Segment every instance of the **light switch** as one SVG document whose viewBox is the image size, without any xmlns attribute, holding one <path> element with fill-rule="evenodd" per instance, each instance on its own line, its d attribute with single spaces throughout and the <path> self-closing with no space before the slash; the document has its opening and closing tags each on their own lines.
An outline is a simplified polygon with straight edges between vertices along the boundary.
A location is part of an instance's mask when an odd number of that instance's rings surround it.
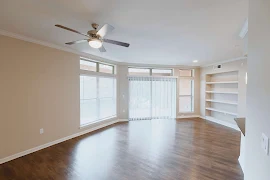
<svg viewBox="0 0 270 180">
<path fill-rule="evenodd" d="M 40 130 L 40 134 L 43 134 L 44 133 L 44 129 L 42 127 Z"/>
<path fill-rule="evenodd" d="M 269 139 L 263 132 L 262 134 L 261 141 L 261 145 L 263 149 L 268 156 L 269 153 Z"/>
</svg>

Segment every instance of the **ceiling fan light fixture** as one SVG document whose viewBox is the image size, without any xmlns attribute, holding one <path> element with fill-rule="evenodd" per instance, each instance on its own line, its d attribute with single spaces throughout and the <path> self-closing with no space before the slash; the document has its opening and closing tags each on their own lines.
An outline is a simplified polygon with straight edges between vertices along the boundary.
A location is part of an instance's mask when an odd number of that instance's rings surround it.
<svg viewBox="0 0 270 180">
<path fill-rule="evenodd" d="M 96 48 L 97 49 L 101 47 L 102 45 L 102 44 L 101 40 L 97 39 L 92 39 L 89 41 L 89 45 L 93 48 Z"/>
</svg>

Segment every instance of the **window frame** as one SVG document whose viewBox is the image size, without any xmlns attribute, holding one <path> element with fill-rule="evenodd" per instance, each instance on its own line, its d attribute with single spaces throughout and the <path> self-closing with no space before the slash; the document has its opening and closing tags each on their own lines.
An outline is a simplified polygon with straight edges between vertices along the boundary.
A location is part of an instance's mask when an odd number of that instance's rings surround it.
<svg viewBox="0 0 270 180">
<path fill-rule="evenodd" d="M 194 111 L 195 105 L 195 100 L 194 96 L 195 97 L 194 93 L 195 89 L 195 69 L 179 69 L 178 88 L 179 88 L 178 95 L 178 114 L 183 114 L 194 113 L 195 109 Z M 180 81 L 182 80 L 190 80 L 191 82 L 191 95 L 180 95 L 181 88 L 180 85 Z M 191 99 L 191 110 L 189 111 L 180 111 L 180 97 L 190 97 Z M 192 70 L 192 76 L 180 76 L 180 70 Z"/>
<path fill-rule="evenodd" d="M 92 125 L 92 124 L 99 123 L 99 122 L 117 118 L 118 106 L 117 99 L 118 93 L 117 95 L 118 89 L 118 85 L 116 71 L 116 65 L 100 62 L 93 61 L 86 58 L 81 57 L 80 60 L 88 61 L 92 62 L 97 63 L 97 67 L 96 71 L 92 71 L 80 69 L 80 73 L 79 78 L 82 76 L 96 77 L 97 81 L 97 83 L 99 83 L 99 79 L 102 78 L 113 78 L 115 81 L 115 86 L 113 92 L 115 97 L 113 97 L 115 102 L 115 115 L 101 119 L 84 124 L 81 124 L 81 114 L 80 112 L 79 124 L 79 128 L 85 128 Z M 108 65 L 113 67 L 113 74 L 109 73 L 99 72 L 99 64 L 101 64 Z M 99 84 L 97 84 L 97 92 L 99 88 Z M 80 111 L 81 109 L 81 103 L 80 104 Z M 99 104 L 97 107 L 100 108 Z M 80 96 L 80 100 L 81 102 L 81 97 Z M 98 96 L 97 99 L 99 98 Z M 99 111 L 98 109 L 97 111 Z M 80 85 L 81 87 L 81 84 Z"/>
<path fill-rule="evenodd" d="M 82 76 L 91 77 L 95 77 L 96 79 L 96 89 L 97 87 L 96 94 L 96 98 L 91 98 L 91 100 L 94 99 L 97 101 L 97 113 L 98 119 L 94 121 L 88 123 L 82 124 L 81 123 L 81 112 L 80 115 L 80 128 L 83 128 L 96 123 L 106 120 L 114 118 L 118 117 L 117 116 L 117 81 L 116 77 L 110 76 L 102 76 L 96 75 L 80 74 L 80 79 Z M 109 116 L 104 118 L 100 118 L 100 100 L 106 98 L 112 98 L 114 100 L 115 104 L 115 115 Z M 99 85 L 100 78 L 110 78 L 114 80 L 115 82 L 114 87 L 112 91 L 114 96 L 112 97 L 100 97 L 99 95 L 100 83 Z M 81 102 L 80 103 L 80 111 L 81 109 Z M 81 101 L 81 97 L 80 100 Z"/>
<path fill-rule="evenodd" d="M 101 62 L 92 60 L 87 58 L 81 57 L 80 56 L 80 61 L 83 60 L 81 61 L 86 61 L 91 62 L 96 64 L 96 71 L 85 70 L 80 68 L 81 71 L 95 72 L 98 73 L 111 74 L 115 75 L 116 73 L 116 66 L 112 64 Z M 110 66 L 112 67 L 112 73 L 110 73 L 100 72 L 100 64 Z"/>
<path fill-rule="evenodd" d="M 173 69 L 171 68 L 154 68 L 140 67 L 135 67 L 132 66 L 128 67 L 128 75 L 131 76 L 143 76 L 141 75 L 133 75 L 129 73 L 129 70 L 130 68 L 135 69 L 148 69 L 149 71 L 149 75 L 143 75 L 146 76 L 153 76 L 153 70 L 170 70 L 171 72 L 170 76 L 163 76 L 165 77 L 169 77 L 173 76 Z"/>
</svg>

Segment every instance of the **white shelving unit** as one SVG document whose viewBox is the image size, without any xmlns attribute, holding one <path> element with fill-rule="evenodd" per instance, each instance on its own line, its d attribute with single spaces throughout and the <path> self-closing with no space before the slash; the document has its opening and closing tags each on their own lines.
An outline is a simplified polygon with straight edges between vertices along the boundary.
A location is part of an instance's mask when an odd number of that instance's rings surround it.
<svg viewBox="0 0 270 180">
<path fill-rule="evenodd" d="M 220 81 L 218 82 L 206 82 L 206 84 L 238 84 L 238 81 L 222 81 L 224 82 Z"/>
<path fill-rule="evenodd" d="M 237 116 L 237 113 L 230 112 L 226 111 L 213 108 L 206 108 L 206 110 L 214 111 L 217 112 L 231 115 L 236 116 Z"/>
<path fill-rule="evenodd" d="M 237 105 L 238 105 L 238 102 L 229 101 L 223 100 L 207 99 L 206 98 L 206 102 L 220 103 L 226 104 Z"/>
<path fill-rule="evenodd" d="M 211 74 L 206 74 L 205 97 L 205 118 L 210 121 L 211 121 L 230 127 L 237 129 L 237 126 L 234 121 L 234 118 L 237 117 L 238 107 L 238 71 L 233 71 L 231 72 L 227 72 Z"/>
<path fill-rule="evenodd" d="M 223 91 L 206 91 L 206 93 L 211 93 L 215 94 L 213 93 L 220 94 L 238 94 L 238 92 L 234 92 L 230 91 L 232 92 L 227 91 L 229 92 Z"/>
</svg>

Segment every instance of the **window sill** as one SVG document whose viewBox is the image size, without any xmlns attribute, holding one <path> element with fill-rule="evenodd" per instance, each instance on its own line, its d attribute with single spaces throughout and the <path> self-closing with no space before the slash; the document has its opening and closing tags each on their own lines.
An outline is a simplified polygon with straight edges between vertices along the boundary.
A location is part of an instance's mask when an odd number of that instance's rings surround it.
<svg viewBox="0 0 270 180">
<path fill-rule="evenodd" d="M 112 116 L 107 118 L 106 118 L 96 121 L 92 122 L 82 125 L 80 125 L 79 129 L 82 129 L 87 128 L 96 124 L 99 124 L 101 122 L 111 120 L 117 117 L 118 116 Z"/>
</svg>

